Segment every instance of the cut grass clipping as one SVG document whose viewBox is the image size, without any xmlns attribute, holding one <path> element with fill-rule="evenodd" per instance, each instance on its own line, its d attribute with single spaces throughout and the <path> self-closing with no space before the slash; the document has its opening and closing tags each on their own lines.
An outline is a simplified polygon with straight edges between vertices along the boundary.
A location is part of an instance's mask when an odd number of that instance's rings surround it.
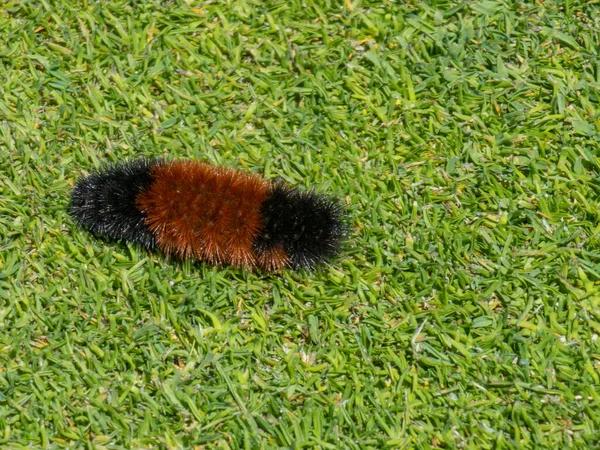
<svg viewBox="0 0 600 450">
<path fill-rule="evenodd" d="M 440 448 L 525 449 L 594 448 L 600 444 L 600 196 L 600 81 L 598 1 L 483 2 L 299 1 L 129 2 L 10 1 L 0 4 L 0 446 L 6 448 L 344 448 L 353 449 Z M 343 258 L 315 273 L 286 271 L 280 276 L 171 260 L 136 247 L 97 240 L 74 225 L 68 214 L 70 192 L 80 172 L 100 165 L 144 156 L 194 159 L 253 172 L 303 188 L 314 186 L 342 197 L 351 214 L 351 244 Z"/>
</svg>

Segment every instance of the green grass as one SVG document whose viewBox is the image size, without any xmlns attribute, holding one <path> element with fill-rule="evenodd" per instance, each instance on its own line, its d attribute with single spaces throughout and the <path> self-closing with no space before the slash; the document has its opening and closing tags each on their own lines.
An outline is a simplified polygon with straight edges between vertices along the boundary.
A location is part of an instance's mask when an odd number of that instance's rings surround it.
<svg viewBox="0 0 600 450">
<path fill-rule="evenodd" d="M 370 2 L 321 0 L 178 2 L 10 1 L 0 4 L 0 445 L 4 448 L 401 448 L 588 449 L 600 445 L 600 63 L 600 2 L 596 1 Z M 67 214 L 70 190 L 79 174 L 103 163 L 143 155 L 193 158 L 245 169 L 334 193 L 347 201 L 353 230 L 344 257 L 316 273 L 288 272 L 278 276 L 171 261 L 133 246 L 104 242 L 75 227 Z"/>
</svg>

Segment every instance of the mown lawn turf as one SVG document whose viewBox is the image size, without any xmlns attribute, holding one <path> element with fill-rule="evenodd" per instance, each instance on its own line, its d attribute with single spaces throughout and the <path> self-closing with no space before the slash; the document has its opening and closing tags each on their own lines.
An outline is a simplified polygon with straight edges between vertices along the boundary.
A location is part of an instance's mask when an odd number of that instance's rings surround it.
<svg viewBox="0 0 600 450">
<path fill-rule="evenodd" d="M 335 2 L 326 0 L 163 2 L 7 0 L 0 7 L 0 445 L 5 448 L 465 448 L 594 448 L 600 432 L 600 143 L 600 2 L 594 1 Z M 67 213 L 71 188 L 80 173 L 102 163 L 143 156 L 194 158 L 248 170 L 339 195 L 348 205 L 352 230 L 344 257 L 316 273 L 288 272 L 278 276 L 173 261 L 124 244 L 101 241 L 75 227 Z"/>
</svg>

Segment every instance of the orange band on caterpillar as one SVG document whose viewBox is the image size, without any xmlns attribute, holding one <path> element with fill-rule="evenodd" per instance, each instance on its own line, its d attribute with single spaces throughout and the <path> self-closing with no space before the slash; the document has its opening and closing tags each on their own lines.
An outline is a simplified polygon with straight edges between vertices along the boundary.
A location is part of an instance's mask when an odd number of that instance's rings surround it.
<svg viewBox="0 0 600 450">
<path fill-rule="evenodd" d="M 272 271 L 278 271 L 285 267 L 298 268 L 311 268 L 326 261 L 337 253 L 345 232 L 342 208 L 337 201 L 311 191 L 299 191 L 282 182 L 269 182 L 257 175 L 195 161 L 156 161 L 140 159 L 134 161 L 106 166 L 79 180 L 73 190 L 70 214 L 78 224 L 97 234 L 114 239 L 137 243 L 150 250 L 158 249 L 166 254 L 218 264 L 261 268 Z"/>
</svg>

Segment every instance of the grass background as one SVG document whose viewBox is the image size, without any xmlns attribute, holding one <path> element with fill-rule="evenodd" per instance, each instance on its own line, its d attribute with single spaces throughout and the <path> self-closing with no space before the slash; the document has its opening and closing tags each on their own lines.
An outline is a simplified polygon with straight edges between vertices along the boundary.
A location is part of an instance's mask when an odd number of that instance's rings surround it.
<svg viewBox="0 0 600 450">
<path fill-rule="evenodd" d="M 598 1 L 333 2 L 328 0 L 159 2 L 37 0 L 1 2 L 0 20 L 0 445 L 9 448 L 585 448 L 600 445 L 600 243 L 599 238 L 600 18 Z M 71 187 L 80 173 L 104 163 L 142 155 L 194 158 L 254 171 L 336 194 L 347 200 L 353 229 L 344 258 L 313 274 L 286 272 L 281 276 L 169 261 L 131 246 L 100 241 L 74 226 L 67 214 Z"/>
</svg>

